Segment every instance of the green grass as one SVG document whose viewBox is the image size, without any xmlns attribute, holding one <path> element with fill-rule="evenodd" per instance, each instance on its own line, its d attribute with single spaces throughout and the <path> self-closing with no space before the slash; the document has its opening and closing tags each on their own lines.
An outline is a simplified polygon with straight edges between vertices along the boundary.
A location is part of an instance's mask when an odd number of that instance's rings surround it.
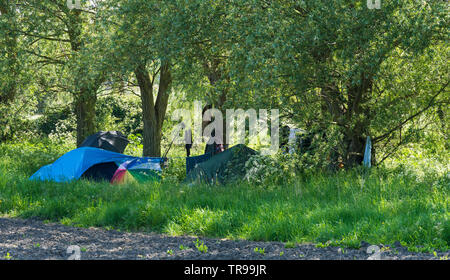
<svg viewBox="0 0 450 280">
<path fill-rule="evenodd" d="M 94 226 L 134 231 L 149 231 L 177 235 L 194 235 L 207 237 L 234 238 L 262 241 L 277 241 L 295 243 L 313 242 L 325 245 L 337 245 L 357 248 L 362 240 L 375 244 L 391 244 L 398 241 L 415 251 L 419 245 L 423 251 L 448 250 L 450 238 L 449 205 L 450 177 L 442 175 L 432 175 L 417 177 L 410 173 L 375 168 L 365 176 L 356 171 L 347 171 L 334 174 L 317 174 L 313 176 L 294 178 L 293 183 L 265 188 L 245 183 L 222 186 L 208 186 L 202 185 L 191 187 L 169 181 L 147 184 L 111 185 L 107 183 L 96 183 L 82 180 L 70 183 L 32 182 L 27 177 L 46 161 L 37 159 L 39 154 L 19 162 L 11 163 L 16 158 L 9 148 L 0 145 L 0 215 L 25 218 L 36 217 L 45 220 L 56 221 L 69 225 L 85 227 Z M 57 151 L 44 151 L 50 162 L 61 153 Z M 29 154 L 40 153 L 38 147 L 28 149 Z"/>
</svg>

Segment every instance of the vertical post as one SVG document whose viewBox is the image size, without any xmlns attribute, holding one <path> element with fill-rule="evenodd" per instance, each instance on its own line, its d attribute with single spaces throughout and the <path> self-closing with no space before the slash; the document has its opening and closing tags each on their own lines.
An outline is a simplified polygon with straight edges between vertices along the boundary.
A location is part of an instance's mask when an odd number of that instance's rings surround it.
<svg viewBox="0 0 450 280">
<path fill-rule="evenodd" d="M 371 154 L 372 146 L 370 136 L 367 136 L 366 142 L 364 155 L 363 164 L 366 167 L 371 167 Z"/>
</svg>

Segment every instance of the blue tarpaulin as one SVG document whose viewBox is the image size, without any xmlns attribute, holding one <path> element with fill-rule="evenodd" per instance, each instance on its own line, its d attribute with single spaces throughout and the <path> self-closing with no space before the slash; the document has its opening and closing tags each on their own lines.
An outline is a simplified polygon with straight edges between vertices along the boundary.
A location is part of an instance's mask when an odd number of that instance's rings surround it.
<svg viewBox="0 0 450 280">
<path fill-rule="evenodd" d="M 65 182 L 79 179 L 89 168 L 97 164 L 113 162 L 118 166 L 127 160 L 139 159 L 139 157 L 134 157 L 97 148 L 83 147 L 71 151 L 65 154 L 51 164 L 43 167 L 30 177 L 30 180 Z"/>
</svg>

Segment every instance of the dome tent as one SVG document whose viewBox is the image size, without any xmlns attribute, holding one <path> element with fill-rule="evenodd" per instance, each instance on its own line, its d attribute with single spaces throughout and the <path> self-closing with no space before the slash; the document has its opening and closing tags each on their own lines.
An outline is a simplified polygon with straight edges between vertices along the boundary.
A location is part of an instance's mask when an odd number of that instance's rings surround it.
<svg viewBox="0 0 450 280">
<path fill-rule="evenodd" d="M 40 169 L 30 177 L 30 180 L 64 182 L 68 182 L 82 178 L 86 178 L 94 180 L 111 180 L 114 174 L 120 165 L 127 161 L 138 159 L 142 162 L 153 163 L 146 166 L 148 168 L 152 168 L 153 171 L 158 172 L 162 171 L 161 166 L 163 159 L 161 158 L 142 158 L 125 155 L 97 148 L 83 147 L 71 151 L 63 155 L 53 163 L 45 166 Z"/>
</svg>

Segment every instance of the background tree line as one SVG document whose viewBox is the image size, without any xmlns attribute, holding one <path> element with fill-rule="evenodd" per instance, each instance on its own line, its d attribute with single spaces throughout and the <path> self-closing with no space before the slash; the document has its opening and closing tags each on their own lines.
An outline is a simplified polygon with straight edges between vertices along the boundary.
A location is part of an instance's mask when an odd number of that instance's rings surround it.
<svg viewBox="0 0 450 280">
<path fill-rule="evenodd" d="M 448 5 L 446 1 L 383 0 L 380 10 L 368 10 L 365 0 L 308 1 L 214 0 L 167 1 L 127 0 L 81 1 L 83 9 L 69 9 L 65 0 L 0 0 L 0 141 L 11 140 L 36 126 L 35 114 L 58 119 L 73 117 L 77 146 L 89 135 L 105 127 L 104 119 L 111 115 L 121 119 L 129 118 L 128 125 L 143 135 L 143 156 L 161 156 L 161 143 L 165 129 L 171 124 L 167 113 L 171 106 L 186 106 L 195 100 L 201 100 L 223 111 L 227 108 L 279 108 L 284 122 L 311 131 L 317 144 L 317 154 L 352 167 L 360 162 L 366 137 L 371 136 L 374 144 L 373 161 L 380 164 L 401 146 L 411 142 L 435 141 L 448 146 L 449 122 L 448 19 Z M 113 94 L 122 96 L 122 104 L 108 103 Z M 140 97 L 128 102 L 126 96 Z M 42 125 L 36 130 L 42 134 L 44 130 Z"/>
</svg>

